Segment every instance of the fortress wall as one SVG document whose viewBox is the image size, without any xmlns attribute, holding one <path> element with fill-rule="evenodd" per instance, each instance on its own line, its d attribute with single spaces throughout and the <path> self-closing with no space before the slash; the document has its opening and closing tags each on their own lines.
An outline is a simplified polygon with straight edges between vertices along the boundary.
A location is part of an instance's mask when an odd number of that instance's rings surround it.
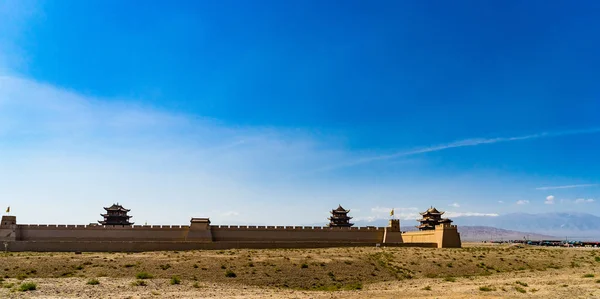
<svg viewBox="0 0 600 299">
<path fill-rule="evenodd" d="M 119 240 L 135 241 L 140 240 L 185 241 L 189 230 L 189 226 L 111 226 L 60 225 L 19 225 L 17 229 L 17 240 L 23 241 L 76 240 L 104 241 Z"/>
<path fill-rule="evenodd" d="M 305 248 L 349 247 L 374 246 L 372 243 L 356 242 L 346 242 L 342 243 L 330 242 L 196 242 L 174 241 L 141 241 L 137 242 L 125 241 L 17 241 L 15 242 L 8 242 L 8 250 L 14 252 L 30 251 L 45 252 L 130 252 L 157 251 L 188 250 L 216 250 L 242 248 L 253 249 Z M 385 246 L 390 247 L 423 247 L 434 248 L 438 245 L 434 243 L 400 243 Z"/>
<path fill-rule="evenodd" d="M 437 238 L 434 230 L 429 230 L 431 231 L 420 231 L 408 232 L 402 233 L 402 238 L 404 243 L 436 243 L 437 245 Z"/>
<path fill-rule="evenodd" d="M 160 225 L 156 226 L 146 225 L 124 226 L 78 225 L 18 225 L 14 216 L 3 216 L 0 225 L 0 241 L 10 242 L 10 251 L 143 251 L 241 248 L 309 248 L 351 246 L 372 246 L 377 243 L 386 246 L 445 247 L 456 248 L 461 246 L 460 236 L 455 225 L 437 225 L 435 230 L 401 233 L 399 223 L 390 220 L 390 227 L 357 227 L 343 228 L 300 226 L 211 226 L 208 218 L 192 218 L 189 225 Z"/>
<path fill-rule="evenodd" d="M 402 234 L 402 238 L 404 243 L 434 243 L 439 248 L 460 248 L 462 245 L 458 231 L 456 225 L 439 225 L 435 227 L 435 230 L 421 231 L 410 232 L 406 232 Z"/>
<path fill-rule="evenodd" d="M 251 226 L 211 226 L 212 237 L 214 242 L 247 241 L 296 241 L 300 242 L 313 241 L 336 242 L 354 242 L 381 243 L 383 240 L 384 228 L 343 228 L 290 226 L 286 227 L 276 226 L 269 226 L 264 229 Z"/>
<path fill-rule="evenodd" d="M 191 230 L 189 226 L 147 226 L 100 226 L 78 225 L 61 225 L 51 224 L 49 225 L 18 225 L 16 239 L 20 241 L 68 241 L 72 240 L 85 241 L 184 241 L 188 240 L 228 242 L 263 241 L 270 242 L 288 241 L 305 242 L 309 241 L 328 242 L 356 242 L 379 243 L 383 241 L 384 228 L 367 227 L 337 228 L 323 227 L 283 226 L 210 226 L 210 230 L 202 229 L 193 232 L 188 239 Z"/>
<path fill-rule="evenodd" d="M 436 226 L 435 230 L 436 238 L 436 242 L 439 248 L 461 248 L 462 244 L 461 242 L 460 235 L 458 232 L 456 225 L 451 225 L 444 224 Z"/>
</svg>

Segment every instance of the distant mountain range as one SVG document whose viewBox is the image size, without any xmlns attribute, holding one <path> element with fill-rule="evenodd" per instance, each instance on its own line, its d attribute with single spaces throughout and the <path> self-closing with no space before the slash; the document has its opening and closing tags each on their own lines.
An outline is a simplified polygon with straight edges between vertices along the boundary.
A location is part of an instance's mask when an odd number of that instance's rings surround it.
<svg viewBox="0 0 600 299">
<path fill-rule="evenodd" d="M 525 232 L 515 231 L 502 229 L 486 226 L 459 226 L 458 228 L 462 241 L 482 241 L 497 240 L 501 241 L 516 240 L 522 240 L 526 238 L 532 240 L 560 240 L 561 238 L 554 236 Z"/>
<path fill-rule="evenodd" d="M 513 213 L 496 216 L 498 217 L 482 217 L 478 216 L 464 217 L 457 217 L 453 219 L 458 226 L 486 226 L 509 230 L 528 232 L 553 236 L 584 239 L 590 238 L 595 239 L 600 239 L 600 217 L 591 214 L 583 213 L 542 213 L 538 214 L 518 213 Z"/>
<path fill-rule="evenodd" d="M 585 240 L 592 239 L 596 240 L 600 239 L 600 217 L 591 214 L 583 213 L 541 213 L 537 214 L 519 213 L 511 213 L 494 217 L 486 216 L 468 216 L 451 218 L 458 226 L 463 240 L 468 241 L 488 240 L 491 238 L 495 240 L 523 239 L 524 236 L 530 239 L 563 239 L 567 238 L 572 239 Z M 356 221 L 355 226 L 387 226 L 388 220 L 381 219 L 370 222 L 364 221 Z M 403 231 L 409 231 L 416 230 L 415 226 L 419 223 L 415 220 L 401 220 L 401 226 Z"/>
</svg>

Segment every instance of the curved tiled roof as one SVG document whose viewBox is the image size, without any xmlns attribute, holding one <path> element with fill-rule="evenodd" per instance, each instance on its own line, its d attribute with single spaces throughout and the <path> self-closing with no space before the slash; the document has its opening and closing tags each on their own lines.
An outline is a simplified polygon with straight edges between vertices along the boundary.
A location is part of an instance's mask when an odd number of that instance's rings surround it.
<svg viewBox="0 0 600 299">
<path fill-rule="evenodd" d="M 441 215 L 445 213 L 446 212 L 441 212 L 439 211 L 435 208 L 434 207 L 430 207 L 427 211 L 420 213 L 421 215 L 432 214 L 437 214 Z"/>
<path fill-rule="evenodd" d="M 103 208 L 108 211 L 123 211 L 128 212 L 131 210 L 125 208 L 117 203 L 107 208 L 105 207 Z"/>
<path fill-rule="evenodd" d="M 340 205 L 337 206 L 339 207 L 332 211 L 346 213 L 350 212 L 350 210 L 347 210 L 345 209 Z"/>
</svg>

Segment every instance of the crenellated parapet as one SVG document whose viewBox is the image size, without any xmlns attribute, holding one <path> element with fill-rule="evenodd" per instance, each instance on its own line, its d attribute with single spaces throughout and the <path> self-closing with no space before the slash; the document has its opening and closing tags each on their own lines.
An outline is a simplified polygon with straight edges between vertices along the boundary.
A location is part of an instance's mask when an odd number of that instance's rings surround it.
<svg viewBox="0 0 600 299">
<path fill-rule="evenodd" d="M 385 229 L 382 227 L 339 227 L 317 226 L 266 226 L 226 225 L 215 225 L 211 226 L 211 230 L 265 230 L 304 231 L 318 230 L 337 231 L 355 231 L 359 230 L 364 231 L 382 231 Z"/>
<path fill-rule="evenodd" d="M 18 224 L 17 226 L 20 228 L 33 229 L 42 228 L 40 229 L 49 228 L 53 229 L 58 228 L 81 229 L 113 230 L 142 229 L 160 229 L 183 228 L 188 228 L 191 226 L 183 225 L 124 225 L 126 226 L 118 225 L 113 226 L 109 225 L 76 225 L 54 224 Z"/>
</svg>

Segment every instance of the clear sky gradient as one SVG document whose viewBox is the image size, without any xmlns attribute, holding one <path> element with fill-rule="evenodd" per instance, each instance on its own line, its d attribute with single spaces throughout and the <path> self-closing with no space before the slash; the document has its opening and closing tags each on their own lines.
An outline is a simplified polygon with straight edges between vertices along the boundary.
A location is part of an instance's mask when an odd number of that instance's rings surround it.
<svg viewBox="0 0 600 299">
<path fill-rule="evenodd" d="M 453 216 L 467 215 L 491 216 L 511 212 L 587 212 L 600 215 L 600 17 L 599 1 L 220 1 L 7 1 L 0 2 L 0 204 L 10 207 L 21 223 L 87 223 L 99 220 L 102 207 L 118 202 L 131 209 L 137 224 L 185 224 L 192 217 L 207 217 L 219 224 L 324 224 L 329 210 L 342 203 L 358 221 L 385 218 L 393 206 L 401 218 L 413 219 L 418 211 L 433 205 Z"/>
</svg>

